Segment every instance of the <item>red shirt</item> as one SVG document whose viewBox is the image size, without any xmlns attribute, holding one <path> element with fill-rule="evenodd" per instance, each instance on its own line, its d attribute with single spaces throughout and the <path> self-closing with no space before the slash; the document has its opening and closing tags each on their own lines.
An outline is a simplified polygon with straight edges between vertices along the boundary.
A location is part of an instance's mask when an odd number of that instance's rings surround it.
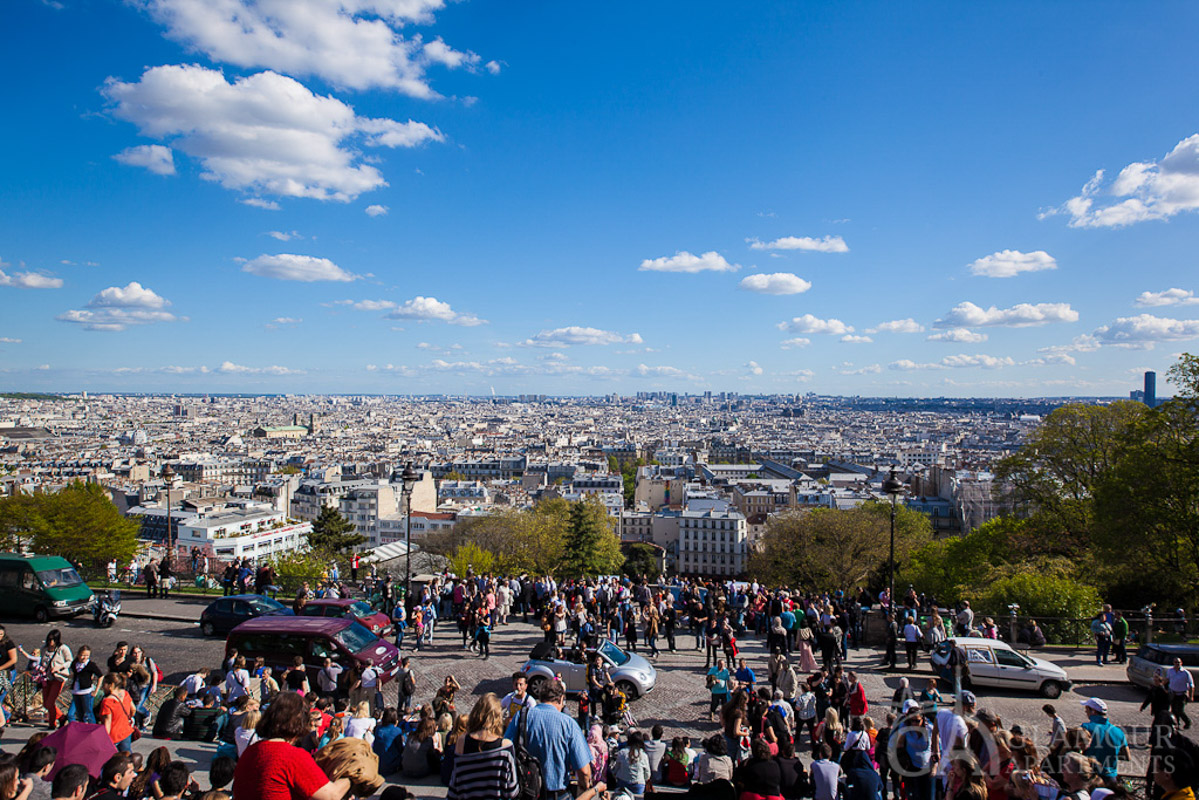
<svg viewBox="0 0 1199 800">
<path fill-rule="evenodd" d="M 234 796 L 262 800 L 306 800 L 331 781 L 315 762 L 311 754 L 293 745 L 277 741 L 260 741 L 250 746 L 237 761 L 233 785 Z"/>
</svg>

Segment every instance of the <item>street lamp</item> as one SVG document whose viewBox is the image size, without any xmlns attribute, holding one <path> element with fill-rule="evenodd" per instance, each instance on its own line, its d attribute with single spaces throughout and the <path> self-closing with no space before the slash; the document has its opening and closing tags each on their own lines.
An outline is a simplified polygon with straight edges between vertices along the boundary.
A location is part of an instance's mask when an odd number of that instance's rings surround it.
<svg viewBox="0 0 1199 800">
<path fill-rule="evenodd" d="M 169 463 L 164 465 L 161 471 L 161 476 L 166 485 L 167 499 L 166 509 L 167 515 L 167 554 L 169 558 L 173 548 L 173 531 L 171 509 L 171 487 L 175 476 L 175 472 Z"/>
<path fill-rule="evenodd" d="M 405 605 L 408 609 L 412 609 L 411 596 L 411 518 L 412 494 L 419 477 L 409 461 L 401 474 L 406 510 L 406 539 Z"/>
<path fill-rule="evenodd" d="M 894 616 L 895 608 L 895 529 L 897 503 L 898 497 L 904 492 L 904 484 L 898 479 L 896 469 L 891 467 L 888 478 L 884 481 L 882 489 L 890 498 L 891 505 L 890 514 L 890 544 L 889 567 L 889 611 Z"/>
</svg>

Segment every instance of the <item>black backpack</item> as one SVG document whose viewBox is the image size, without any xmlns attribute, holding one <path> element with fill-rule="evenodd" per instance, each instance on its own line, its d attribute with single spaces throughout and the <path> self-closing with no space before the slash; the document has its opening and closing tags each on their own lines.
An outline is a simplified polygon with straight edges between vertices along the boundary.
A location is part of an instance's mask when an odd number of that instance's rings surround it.
<svg viewBox="0 0 1199 800">
<path fill-rule="evenodd" d="M 542 796 L 543 780 L 541 764 L 527 749 L 527 717 L 529 712 L 527 706 L 519 713 L 516 739 L 514 746 L 518 780 L 520 787 L 518 798 L 522 800 L 538 800 Z"/>
</svg>

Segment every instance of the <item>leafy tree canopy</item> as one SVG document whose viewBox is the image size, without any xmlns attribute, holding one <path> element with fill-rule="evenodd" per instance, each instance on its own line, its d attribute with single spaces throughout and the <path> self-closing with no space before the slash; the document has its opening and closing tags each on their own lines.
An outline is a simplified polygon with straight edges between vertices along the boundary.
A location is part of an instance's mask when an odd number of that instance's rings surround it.
<svg viewBox="0 0 1199 800">
<path fill-rule="evenodd" d="M 317 519 L 313 522 L 312 531 L 309 535 L 309 543 L 314 551 L 336 554 L 345 553 L 366 542 L 367 538 L 358 533 L 354 525 L 341 514 L 337 509 L 330 506 L 323 506 Z"/>
</svg>

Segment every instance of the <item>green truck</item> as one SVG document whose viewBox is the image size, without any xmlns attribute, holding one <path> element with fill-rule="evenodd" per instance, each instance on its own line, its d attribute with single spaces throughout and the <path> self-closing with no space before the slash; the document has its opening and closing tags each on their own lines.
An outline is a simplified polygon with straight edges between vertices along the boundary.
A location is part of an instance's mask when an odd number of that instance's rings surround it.
<svg viewBox="0 0 1199 800">
<path fill-rule="evenodd" d="M 38 622 L 45 622 L 55 618 L 72 617 L 90 609 L 93 597 L 92 591 L 82 580 L 73 566 L 66 559 L 59 556 L 24 555 L 7 552 L 0 554 L 0 617 L 31 616 Z"/>
</svg>

